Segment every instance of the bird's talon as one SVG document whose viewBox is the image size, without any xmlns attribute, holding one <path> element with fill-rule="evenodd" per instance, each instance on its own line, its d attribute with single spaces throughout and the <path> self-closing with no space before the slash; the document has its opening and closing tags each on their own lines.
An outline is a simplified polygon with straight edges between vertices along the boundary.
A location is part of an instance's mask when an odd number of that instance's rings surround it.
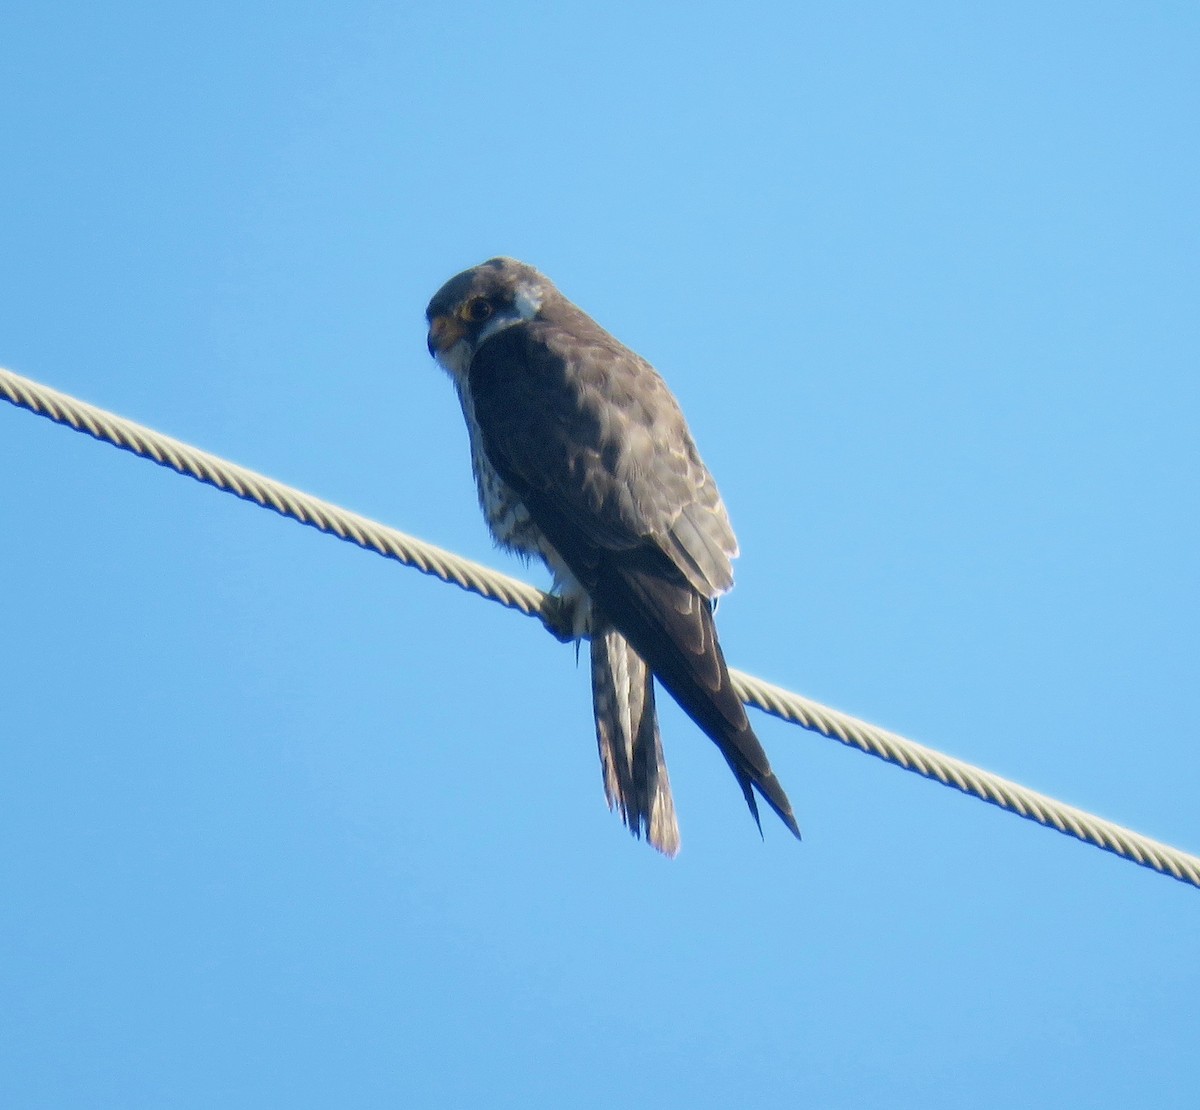
<svg viewBox="0 0 1200 1110">
<path fill-rule="evenodd" d="M 564 602 L 563 598 L 553 595 L 548 598 L 542 608 L 540 615 L 546 629 L 561 643 L 569 643 L 577 640 L 573 630 L 573 607 Z"/>
</svg>

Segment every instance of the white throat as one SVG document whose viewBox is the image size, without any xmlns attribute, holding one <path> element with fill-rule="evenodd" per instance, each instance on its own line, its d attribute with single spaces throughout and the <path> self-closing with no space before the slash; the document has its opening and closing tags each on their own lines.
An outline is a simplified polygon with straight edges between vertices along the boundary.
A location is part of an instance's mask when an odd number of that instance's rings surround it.
<svg viewBox="0 0 1200 1110">
<path fill-rule="evenodd" d="M 458 384 L 464 384 L 469 368 L 473 350 L 470 344 L 465 339 L 461 339 L 447 349 L 436 351 L 435 360 L 451 377 Z"/>
</svg>

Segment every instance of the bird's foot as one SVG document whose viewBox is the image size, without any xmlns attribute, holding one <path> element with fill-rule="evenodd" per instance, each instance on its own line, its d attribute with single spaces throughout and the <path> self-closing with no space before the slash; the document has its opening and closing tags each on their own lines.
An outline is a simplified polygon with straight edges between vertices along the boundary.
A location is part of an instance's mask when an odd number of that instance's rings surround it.
<svg viewBox="0 0 1200 1110">
<path fill-rule="evenodd" d="M 548 595 L 540 614 L 543 622 L 548 631 L 562 643 L 578 642 L 591 634 L 592 613 L 590 603 L 586 594 L 573 592 L 560 594 L 556 593 Z"/>
</svg>

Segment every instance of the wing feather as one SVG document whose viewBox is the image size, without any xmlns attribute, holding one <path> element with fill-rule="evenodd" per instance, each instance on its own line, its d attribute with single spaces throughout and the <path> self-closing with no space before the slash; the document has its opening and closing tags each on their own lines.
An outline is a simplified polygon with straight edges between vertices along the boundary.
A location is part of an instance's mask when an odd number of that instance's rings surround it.
<svg viewBox="0 0 1200 1110">
<path fill-rule="evenodd" d="M 798 837 L 793 811 L 734 691 L 716 636 L 709 601 L 732 584 L 730 559 L 737 546 L 713 480 L 701 462 L 676 402 L 654 370 L 563 299 L 541 318 L 501 331 L 478 349 L 470 367 L 470 386 L 484 448 L 497 472 L 514 488 L 535 523 L 600 609 L 696 723 L 714 740 L 732 769 L 757 822 L 753 785 Z"/>
<path fill-rule="evenodd" d="M 502 424 L 512 445 L 508 458 L 520 481 L 544 493 L 601 547 L 617 551 L 651 541 L 661 548 L 684 576 L 701 594 L 713 599 L 733 586 L 732 562 L 738 547 L 716 485 L 700 458 L 677 403 L 654 368 L 565 301 L 572 314 L 567 328 L 542 319 L 499 333 L 480 348 L 471 366 L 470 380 L 481 428 Z M 500 452 L 493 446 L 487 450 L 495 466 Z"/>
</svg>

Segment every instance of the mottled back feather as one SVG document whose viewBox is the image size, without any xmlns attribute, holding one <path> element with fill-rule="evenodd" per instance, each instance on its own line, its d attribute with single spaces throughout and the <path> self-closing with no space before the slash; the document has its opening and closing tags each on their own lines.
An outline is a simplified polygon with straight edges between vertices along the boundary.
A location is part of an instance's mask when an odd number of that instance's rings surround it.
<svg viewBox="0 0 1200 1110">
<path fill-rule="evenodd" d="M 552 314 L 505 330 L 482 345 L 471 362 L 470 386 L 485 450 L 499 474 L 515 490 L 539 529 L 579 580 L 605 617 L 624 635 L 685 710 L 718 745 L 735 774 L 757 821 L 752 783 L 798 836 L 792 809 L 732 687 L 714 629 L 709 601 L 731 582 L 729 555 L 737 548 L 711 478 L 699 459 L 677 406 L 656 372 L 591 322 L 569 304 L 562 320 Z M 572 336 L 571 351 L 562 349 L 564 325 Z M 622 446 L 629 439 L 646 450 Z"/>
</svg>

